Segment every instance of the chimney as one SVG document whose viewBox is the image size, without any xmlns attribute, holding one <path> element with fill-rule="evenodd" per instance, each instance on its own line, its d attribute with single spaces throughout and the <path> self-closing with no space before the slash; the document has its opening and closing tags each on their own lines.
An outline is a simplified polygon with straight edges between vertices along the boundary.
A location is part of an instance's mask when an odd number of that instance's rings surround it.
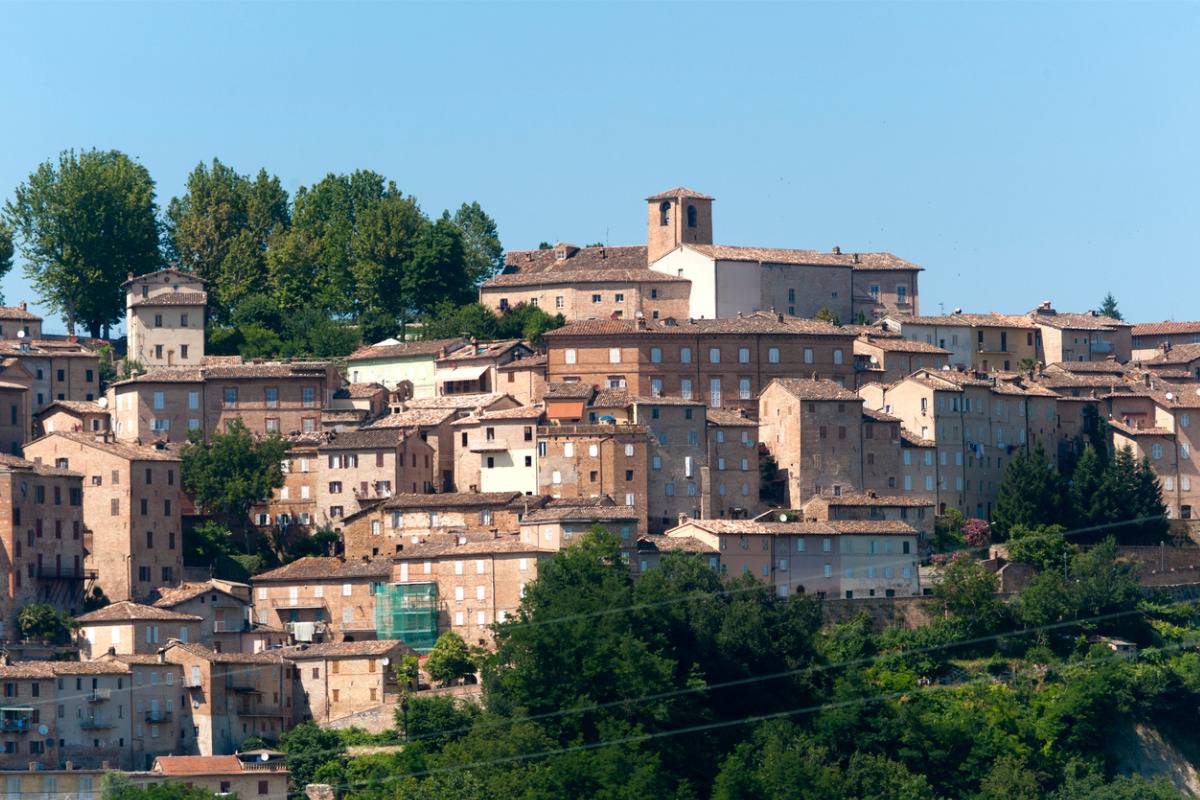
<svg viewBox="0 0 1200 800">
<path fill-rule="evenodd" d="M 647 325 L 646 321 L 644 317 L 636 318 L 636 326 L 637 330 L 647 330 Z M 616 318 L 616 312 L 614 312 L 614 318 Z"/>
<path fill-rule="evenodd" d="M 73 762 L 69 760 L 64 763 L 64 769 L 67 771 L 72 771 L 74 768 Z"/>
<path fill-rule="evenodd" d="M 853 263 L 857 264 L 860 263 L 859 254 L 854 252 L 853 257 Z"/>
<path fill-rule="evenodd" d="M 836 245 L 832 247 L 832 254 L 836 255 L 840 255 L 841 253 L 841 247 Z"/>
<path fill-rule="evenodd" d="M 20 301 L 18 304 L 18 309 L 21 311 L 26 311 L 27 309 L 27 303 L 24 301 Z"/>
<path fill-rule="evenodd" d="M 678 514 L 677 520 L 679 525 L 685 524 L 688 520 L 688 515 L 682 512 Z"/>
</svg>

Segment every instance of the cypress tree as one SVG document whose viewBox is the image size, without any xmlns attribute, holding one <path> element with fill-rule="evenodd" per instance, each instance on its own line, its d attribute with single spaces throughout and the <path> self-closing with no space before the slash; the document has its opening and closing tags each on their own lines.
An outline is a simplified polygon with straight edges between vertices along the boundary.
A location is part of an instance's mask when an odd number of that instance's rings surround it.
<svg viewBox="0 0 1200 800">
<path fill-rule="evenodd" d="M 1069 491 L 1073 518 L 1072 525 L 1078 528 L 1088 527 L 1094 524 L 1092 520 L 1092 503 L 1104 477 L 1104 465 L 1101 457 L 1091 445 L 1085 447 L 1075 466 L 1072 476 Z"/>
<path fill-rule="evenodd" d="M 1012 528 L 1019 525 L 1029 527 L 1070 522 L 1066 488 L 1062 478 L 1048 460 L 1040 443 L 1030 456 L 1020 452 L 1010 460 L 1000 487 L 996 508 L 993 513 L 993 528 L 999 540 L 1004 540 Z"/>
</svg>

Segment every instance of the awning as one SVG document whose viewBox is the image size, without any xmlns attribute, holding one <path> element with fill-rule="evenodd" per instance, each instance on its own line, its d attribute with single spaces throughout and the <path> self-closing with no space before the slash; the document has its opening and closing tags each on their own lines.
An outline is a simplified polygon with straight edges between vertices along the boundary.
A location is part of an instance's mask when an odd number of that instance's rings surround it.
<svg viewBox="0 0 1200 800">
<path fill-rule="evenodd" d="M 490 368 L 486 365 L 477 365 L 457 367 L 449 369 L 438 369 L 435 373 L 435 382 L 441 383 L 455 381 L 469 381 L 476 380 Z"/>
</svg>

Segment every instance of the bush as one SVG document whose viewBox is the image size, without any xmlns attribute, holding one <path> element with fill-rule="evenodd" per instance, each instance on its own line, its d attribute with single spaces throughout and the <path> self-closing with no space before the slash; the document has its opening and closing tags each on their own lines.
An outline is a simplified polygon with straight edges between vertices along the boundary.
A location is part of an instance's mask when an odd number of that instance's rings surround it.
<svg viewBox="0 0 1200 800">
<path fill-rule="evenodd" d="M 27 639 L 50 642 L 54 644 L 68 644 L 80 624 L 66 613 L 47 603 L 34 603 L 24 607 L 18 616 L 18 623 L 22 636 Z"/>
</svg>

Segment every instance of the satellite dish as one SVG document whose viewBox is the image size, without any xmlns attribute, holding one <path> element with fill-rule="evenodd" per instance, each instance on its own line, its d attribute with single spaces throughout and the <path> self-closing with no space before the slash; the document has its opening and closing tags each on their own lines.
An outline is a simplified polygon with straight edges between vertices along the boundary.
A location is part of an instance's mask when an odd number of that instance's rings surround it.
<svg viewBox="0 0 1200 800">
<path fill-rule="evenodd" d="M 869 360 L 871 364 L 875 364 L 879 363 L 877 357 L 872 355 L 873 356 L 870 356 Z"/>
<path fill-rule="evenodd" d="M 1169 401 L 1170 401 L 1174 400 L 1174 396 L 1172 392 L 1167 392 L 1165 396 L 1165 398 Z"/>
<path fill-rule="evenodd" d="M 107 397 L 100 397 L 96 402 L 99 407 L 103 408 L 107 408 Z"/>
<path fill-rule="evenodd" d="M 265 752 L 264 752 L 259 755 L 260 762 L 261 761 L 265 762 L 269 760 L 269 753 Z"/>
<path fill-rule="evenodd" d="M 779 515 L 779 521 L 782 522 L 787 522 L 787 515 L 786 513 L 782 513 L 780 514 Z"/>
<path fill-rule="evenodd" d="M 24 339 L 26 335 L 24 330 L 18 330 L 16 335 L 18 339 Z"/>
<path fill-rule="evenodd" d="M 46 735 L 49 731 L 48 727 L 44 724 L 39 724 L 38 731 L 39 735 Z"/>
<path fill-rule="evenodd" d="M 386 657 L 384 657 L 381 661 L 382 665 L 386 666 L 390 663 L 390 659 Z"/>
<path fill-rule="evenodd" d="M 942 371 L 950 371 L 951 367 L 947 364 L 942 366 Z"/>
</svg>

